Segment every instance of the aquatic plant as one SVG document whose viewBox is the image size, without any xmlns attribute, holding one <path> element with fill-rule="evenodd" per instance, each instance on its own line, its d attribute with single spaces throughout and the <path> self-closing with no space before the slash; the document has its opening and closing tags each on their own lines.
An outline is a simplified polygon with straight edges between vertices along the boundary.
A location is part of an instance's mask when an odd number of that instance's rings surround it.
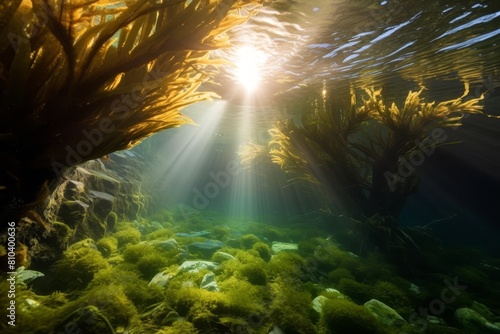
<svg viewBox="0 0 500 334">
<path fill-rule="evenodd" d="M 94 278 L 90 283 L 88 287 L 89 290 L 99 287 L 103 287 L 110 286 L 114 287 L 119 286 L 123 287 L 123 291 L 128 299 L 131 301 L 138 310 L 143 309 L 145 306 L 157 303 L 162 301 L 164 297 L 164 293 L 160 287 L 154 285 L 148 286 L 149 282 L 140 278 L 137 272 L 123 270 L 115 267 L 113 268 L 104 269 L 95 274 Z"/>
<path fill-rule="evenodd" d="M 117 238 L 111 237 L 104 237 L 106 238 L 101 238 L 96 244 L 97 249 L 101 252 L 102 255 L 107 258 L 117 250 L 118 242 Z"/>
<path fill-rule="evenodd" d="M 78 248 L 70 248 L 63 253 L 63 257 L 56 262 L 52 268 L 52 273 L 56 279 L 57 284 L 58 282 L 57 288 L 63 291 L 76 290 L 85 288 L 99 270 L 108 268 L 109 265 L 99 251 L 93 248 L 80 247 Z"/>
<path fill-rule="evenodd" d="M 0 78 L 1 82 L 0 133 L 1 160 L 0 177 L 2 210 L 13 204 L 15 209 L 45 197 L 53 183 L 64 170 L 79 163 L 104 156 L 115 151 L 130 148 L 156 132 L 193 122 L 179 111 L 185 106 L 214 97 L 214 93 L 197 91 L 200 85 L 214 75 L 216 67 L 225 62 L 211 58 L 211 51 L 230 46 L 225 31 L 244 22 L 253 11 L 258 1 L 223 0 L 163 1 L 142 0 L 131 2 L 118 2 L 110 0 L 72 1 L 46 0 L 20 1 L 3 1 L 0 7 Z"/>
<path fill-rule="evenodd" d="M 285 281 L 280 279 L 275 283 L 271 283 L 270 285 L 272 300 L 270 307 L 270 317 L 275 324 L 286 333 L 316 333 L 317 331 L 311 319 L 310 315 L 312 315 L 311 303 L 312 301 L 311 296 L 308 292 L 299 290 L 294 286 L 289 285 Z"/>
<path fill-rule="evenodd" d="M 117 239 L 118 243 L 118 247 L 120 248 L 128 244 L 138 244 L 141 240 L 141 233 L 136 229 L 131 227 L 119 231 L 114 234 L 113 236 Z"/>
<path fill-rule="evenodd" d="M 337 286 L 338 290 L 343 294 L 349 296 L 353 301 L 357 303 L 362 304 L 371 299 L 372 299 L 372 286 L 362 283 L 360 283 L 352 279 L 346 278 L 341 278 Z"/>
<path fill-rule="evenodd" d="M 263 242 L 257 242 L 252 246 L 252 250 L 256 251 L 263 260 L 267 262 L 271 259 L 272 256 L 270 247 L 265 243 Z"/>
<path fill-rule="evenodd" d="M 268 279 L 266 271 L 261 266 L 253 264 L 246 264 L 248 265 L 244 265 L 239 268 L 239 274 L 246 280 L 250 283 L 254 285 L 260 285 L 265 286 L 267 283 Z"/>
<path fill-rule="evenodd" d="M 443 144 L 443 128 L 460 126 L 462 113 L 481 114 L 480 98 L 466 99 L 469 90 L 466 84 L 465 93 L 459 98 L 434 104 L 425 102 L 420 96 L 424 89 L 414 92 L 409 92 L 403 107 L 399 108 L 396 104 L 386 105 L 380 90 L 365 89 L 367 98 L 359 108 L 356 97 L 352 91 L 350 104 L 335 109 L 326 102 L 322 103 L 319 99 L 312 101 L 310 107 L 305 109 L 301 116 L 300 126 L 292 120 L 279 121 L 270 131 L 272 138 L 269 143 L 271 160 L 277 164 L 295 181 L 302 180 L 317 184 L 330 198 L 337 211 L 349 213 L 352 217 L 369 217 L 377 214 L 396 218 L 406 198 L 417 189 L 418 181 L 415 176 L 399 176 L 401 159 L 411 159 L 414 152 Z"/>
<path fill-rule="evenodd" d="M 409 234 L 397 227 L 397 218 L 407 198 L 418 189 L 419 180 L 411 163 L 432 153 L 437 146 L 445 144 L 445 128 L 460 126 L 463 113 L 482 114 L 481 98 L 467 98 L 469 90 L 466 83 L 464 94 L 458 98 L 438 103 L 424 101 L 421 95 L 424 89 L 409 92 L 402 107 L 386 103 L 380 90 L 365 89 L 365 98 L 361 103 L 352 89 L 350 102 L 343 105 L 332 106 L 326 98 L 310 98 L 303 107 L 300 122 L 291 119 L 279 121 L 269 131 L 272 137 L 268 144 L 270 158 L 289 176 L 290 182 L 304 182 L 315 187 L 325 195 L 329 212 L 344 217 L 331 221 L 354 236 L 348 242 L 357 243 L 359 253 L 373 247 L 406 249 L 420 251 L 418 247 Z M 248 149 L 239 153 L 251 154 L 261 151 Z"/>
<path fill-rule="evenodd" d="M 365 308 L 347 300 L 343 299 L 329 299 L 323 304 L 322 321 L 331 332 L 336 333 L 348 333 L 371 334 L 381 333 L 380 327 L 375 317 Z"/>
</svg>

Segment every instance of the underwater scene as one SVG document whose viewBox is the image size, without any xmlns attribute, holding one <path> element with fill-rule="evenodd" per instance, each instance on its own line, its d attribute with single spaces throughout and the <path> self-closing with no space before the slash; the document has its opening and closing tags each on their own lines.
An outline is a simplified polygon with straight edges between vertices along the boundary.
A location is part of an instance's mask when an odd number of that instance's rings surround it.
<svg viewBox="0 0 500 334">
<path fill-rule="evenodd" d="M 500 333 L 500 0 L 429 1 L 377 0 L 0 0 L 0 333 L 53 334 L 486 334 Z"/>
</svg>

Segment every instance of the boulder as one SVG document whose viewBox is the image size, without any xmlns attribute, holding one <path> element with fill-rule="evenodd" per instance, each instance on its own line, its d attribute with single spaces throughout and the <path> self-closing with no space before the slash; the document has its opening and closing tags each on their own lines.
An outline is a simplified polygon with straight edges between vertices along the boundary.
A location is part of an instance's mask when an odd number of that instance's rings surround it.
<svg viewBox="0 0 500 334">
<path fill-rule="evenodd" d="M 495 334 L 500 333 L 500 326 L 496 324 L 490 323 L 487 319 L 477 312 L 472 309 L 468 308 L 460 308 L 455 311 L 455 318 L 457 321 L 467 332 L 476 333 Z"/>
<path fill-rule="evenodd" d="M 387 305 L 375 299 L 372 299 L 365 303 L 364 306 L 366 308 L 383 324 L 389 327 L 394 328 L 399 328 L 403 326 L 407 325 L 407 322 L 393 309 Z"/>
<path fill-rule="evenodd" d="M 297 244 L 274 241 L 273 243 L 272 241 L 272 246 L 271 248 L 274 254 L 281 252 L 279 251 L 296 251 L 298 250 L 298 246 Z"/>
<path fill-rule="evenodd" d="M 200 288 L 209 291 L 219 291 L 219 288 L 215 280 L 215 274 L 213 273 L 209 273 L 205 274 L 200 285 Z"/>
<path fill-rule="evenodd" d="M 162 271 L 154 276 L 151 280 L 148 285 L 149 286 L 155 285 L 161 287 L 166 287 L 171 280 L 174 276 L 175 275 L 170 274 L 165 271 Z"/>
<path fill-rule="evenodd" d="M 192 260 L 194 261 L 186 261 L 182 263 L 178 270 L 179 273 L 186 272 L 197 272 L 203 269 L 206 269 L 211 271 L 215 270 L 219 267 L 219 263 L 208 261 L 196 260 Z"/>
</svg>

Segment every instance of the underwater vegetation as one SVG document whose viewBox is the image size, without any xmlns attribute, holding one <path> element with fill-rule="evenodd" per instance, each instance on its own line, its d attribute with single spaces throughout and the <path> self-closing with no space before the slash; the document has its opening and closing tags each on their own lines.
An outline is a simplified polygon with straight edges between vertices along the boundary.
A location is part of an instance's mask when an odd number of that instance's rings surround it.
<svg viewBox="0 0 500 334">
<path fill-rule="evenodd" d="M 114 151 L 130 148 L 156 132 L 193 122 L 179 112 L 184 106 L 216 96 L 209 92 L 198 91 L 199 86 L 212 76 L 217 66 L 225 62 L 210 57 L 211 51 L 229 46 L 229 41 L 224 32 L 246 20 L 259 1 L 223 1 L 219 0 L 169 1 L 153 1 L 145 0 L 120 2 L 105 0 L 75 1 L 38 1 L 10 0 L 0 3 L 0 149 L 1 153 L 0 178 L 2 210 L 15 215 L 20 206 L 44 199 L 56 179 L 68 168 L 82 162 L 102 157 Z"/>
<path fill-rule="evenodd" d="M 60 330 L 71 324 L 89 333 L 242 333 L 268 334 L 274 330 L 289 333 L 347 334 L 352 333 L 422 333 L 423 324 L 428 332 L 457 333 L 477 333 L 465 325 L 468 315 L 477 313 L 484 317 L 483 326 L 492 326 L 497 319 L 498 295 L 491 272 L 481 269 L 480 265 L 456 260 L 458 253 L 449 254 L 455 261 L 435 263 L 434 272 L 404 278 L 382 253 L 371 253 L 366 256 L 358 256 L 342 249 L 333 237 L 323 238 L 324 232 L 319 226 L 310 238 L 301 239 L 299 247 L 278 248 L 276 241 L 262 237 L 271 233 L 281 238 L 291 240 L 299 235 L 298 230 L 275 227 L 269 233 L 267 224 L 220 221 L 217 225 L 198 216 L 197 231 L 188 223 L 166 215 L 163 221 L 117 222 L 117 230 L 96 241 L 86 239 L 70 245 L 59 260 L 32 283 L 18 284 L 16 296 L 20 329 L 27 333 L 48 333 Z M 422 318 L 416 312 L 441 296 L 446 280 L 452 282 L 458 274 L 458 283 L 466 288 L 433 319 Z M 226 241 L 209 259 L 189 250 L 188 245 L 212 239 L 215 235 L 224 237 Z M 7 294 L 8 282 L 2 279 L 0 286 L 1 303 Z M 128 238 L 118 247 L 118 237 L 126 235 L 136 236 L 140 229 L 139 238 Z M 457 309 L 466 316 L 457 318 Z"/>
<path fill-rule="evenodd" d="M 419 180 L 413 166 L 419 164 L 439 146 L 445 144 L 447 137 L 444 128 L 460 126 L 463 114 L 482 114 L 481 98 L 468 98 L 469 88 L 466 83 L 464 94 L 458 98 L 441 102 L 425 102 L 421 95 L 425 88 L 409 92 L 402 106 L 386 103 L 381 90 L 365 89 L 362 101 L 352 89 L 350 102 L 345 105 L 332 105 L 327 97 L 307 99 L 303 104 L 300 121 L 292 119 L 279 121 L 269 131 L 271 138 L 267 145 L 267 150 L 252 143 L 241 148 L 239 152 L 242 161 L 248 164 L 254 158 L 258 163 L 265 154 L 287 174 L 291 182 L 302 182 L 315 186 L 327 200 L 327 211 L 344 218 L 332 223 L 349 225 L 352 230 L 359 230 L 358 240 L 366 239 L 383 248 L 404 248 L 419 249 L 410 236 L 397 227 L 399 214 L 407 198 L 418 190 Z"/>
</svg>

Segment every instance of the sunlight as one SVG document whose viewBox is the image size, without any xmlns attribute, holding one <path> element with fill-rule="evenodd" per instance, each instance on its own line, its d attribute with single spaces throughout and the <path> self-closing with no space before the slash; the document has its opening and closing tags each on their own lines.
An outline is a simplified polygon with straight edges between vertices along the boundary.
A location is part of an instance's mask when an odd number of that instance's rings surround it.
<svg viewBox="0 0 500 334">
<path fill-rule="evenodd" d="M 260 68 L 264 63 L 266 59 L 264 53 L 249 46 L 245 46 L 237 50 L 236 56 L 237 58 L 235 62 L 236 68 L 236 76 L 238 80 L 244 87 L 249 93 L 255 90 L 261 80 Z"/>
</svg>

